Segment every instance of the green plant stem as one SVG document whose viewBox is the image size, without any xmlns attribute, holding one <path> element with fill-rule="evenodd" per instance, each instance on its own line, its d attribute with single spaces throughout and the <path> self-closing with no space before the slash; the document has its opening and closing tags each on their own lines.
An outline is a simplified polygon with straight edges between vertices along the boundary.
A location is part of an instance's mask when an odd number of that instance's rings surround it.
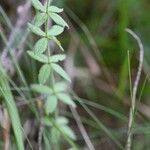
<svg viewBox="0 0 150 150">
<path fill-rule="evenodd" d="M 55 79 L 54 74 L 52 69 L 51 72 L 50 85 L 52 89 L 55 93 L 54 89 L 55 81 Z M 47 35 L 49 28 L 49 18 L 47 18 L 45 25 L 45 31 L 47 39 L 49 40 L 48 36 Z M 49 65 L 51 65 L 50 62 L 49 58 L 50 58 L 51 55 L 50 50 L 49 44 L 48 42 L 47 48 L 47 52 Z M 51 0 L 47 0 L 47 3 L 46 12 L 48 16 L 48 7 L 50 3 Z M 58 109 L 56 109 L 54 115 L 55 118 L 59 117 L 58 116 L 58 112 L 59 114 Z M 56 149 L 59 149 L 59 144 L 58 143 L 54 145 Z"/>
<path fill-rule="evenodd" d="M 54 76 L 52 69 L 51 71 L 51 79 L 50 84 L 52 89 L 54 90 L 55 79 Z M 47 19 L 45 25 L 45 31 L 47 39 L 49 40 L 49 39 L 47 35 L 49 28 L 49 19 Z M 50 60 L 49 59 L 51 54 L 50 53 L 50 48 L 48 43 L 47 48 L 48 61 L 49 65 L 51 65 L 50 62 Z M 47 5 L 46 12 L 48 16 L 48 8 L 50 1 L 51 0 L 47 0 Z"/>
</svg>

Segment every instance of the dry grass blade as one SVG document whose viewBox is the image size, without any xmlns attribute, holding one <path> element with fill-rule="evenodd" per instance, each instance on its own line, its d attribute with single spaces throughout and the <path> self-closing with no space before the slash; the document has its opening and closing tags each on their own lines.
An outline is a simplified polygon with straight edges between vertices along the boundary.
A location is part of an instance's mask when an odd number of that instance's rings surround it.
<svg viewBox="0 0 150 150">
<path fill-rule="evenodd" d="M 129 150 L 131 149 L 132 141 L 132 128 L 134 120 L 134 116 L 136 103 L 136 99 L 138 86 L 141 75 L 143 63 L 144 55 L 144 49 L 142 43 L 140 39 L 132 30 L 128 29 L 126 29 L 127 32 L 133 36 L 133 37 L 138 43 L 140 49 L 139 64 L 137 73 L 136 78 L 134 82 L 131 102 L 130 114 L 129 118 L 128 129 L 127 141 L 126 145 L 126 149 Z"/>
</svg>

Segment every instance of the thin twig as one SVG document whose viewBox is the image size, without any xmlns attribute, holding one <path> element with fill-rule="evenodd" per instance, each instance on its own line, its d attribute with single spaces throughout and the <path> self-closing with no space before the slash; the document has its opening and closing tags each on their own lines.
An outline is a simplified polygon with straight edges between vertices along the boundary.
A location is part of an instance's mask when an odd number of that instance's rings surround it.
<svg viewBox="0 0 150 150">
<path fill-rule="evenodd" d="M 132 96 L 131 105 L 129 117 L 128 130 L 127 141 L 126 145 L 126 149 L 129 150 L 131 149 L 132 141 L 132 128 L 134 120 L 134 116 L 136 101 L 137 91 L 139 83 L 139 82 L 141 75 L 143 63 L 144 55 L 144 49 L 142 43 L 140 39 L 132 30 L 128 29 L 126 29 L 126 33 L 127 32 L 133 36 L 133 37 L 137 42 L 139 46 L 140 50 L 139 60 L 139 64 L 137 73 L 136 78 L 134 82 L 133 89 L 133 94 Z"/>
</svg>

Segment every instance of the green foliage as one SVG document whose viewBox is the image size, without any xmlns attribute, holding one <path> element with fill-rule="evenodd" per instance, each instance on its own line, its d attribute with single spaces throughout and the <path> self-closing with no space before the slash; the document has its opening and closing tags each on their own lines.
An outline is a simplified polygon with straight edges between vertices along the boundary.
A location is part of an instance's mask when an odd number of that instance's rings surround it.
<svg viewBox="0 0 150 150">
<path fill-rule="evenodd" d="M 47 34 L 49 37 L 54 36 L 60 35 L 64 30 L 64 28 L 58 25 L 56 25 L 52 26 L 52 27 L 48 32 Z"/>
<path fill-rule="evenodd" d="M 64 115 L 71 118 L 71 124 L 75 130 L 78 126 L 74 123 L 72 114 L 65 108 L 59 111 L 59 107 L 58 103 L 62 103 L 67 104 L 58 95 L 63 94 L 67 94 L 67 90 L 69 83 L 52 68 L 51 64 L 56 64 L 60 66 L 65 58 L 64 51 L 59 40 L 59 36 L 63 44 L 68 50 L 71 55 L 77 75 L 73 83 L 74 90 L 83 98 L 78 98 L 78 96 L 73 94 L 69 99 L 76 100 L 79 106 L 80 118 L 87 130 L 96 150 L 99 146 L 99 140 L 105 138 L 108 142 L 103 144 L 104 149 L 120 149 L 119 143 L 125 146 L 127 126 L 129 111 L 130 98 L 129 96 L 130 90 L 135 79 L 135 74 L 139 59 L 137 53 L 137 47 L 133 41 L 129 40 L 124 29 L 128 27 L 137 33 L 142 39 L 144 46 L 145 56 L 140 86 L 138 89 L 137 106 L 135 121 L 132 132 L 134 135 L 133 145 L 132 149 L 149 149 L 150 145 L 149 138 L 150 138 L 149 127 L 149 114 L 144 108 L 148 108 L 149 104 L 148 100 L 150 93 L 149 75 L 150 67 L 149 34 L 150 32 L 149 27 L 150 23 L 149 16 L 150 9 L 149 0 L 143 0 L 139 1 L 133 0 L 108 1 L 102 0 L 89 0 L 85 1 L 77 0 L 72 1 L 66 0 L 57 1 L 53 0 L 52 5 L 57 4 L 60 8 L 53 6 L 47 6 L 46 1 L 40 0 L 31 1 L 36 10 L 32 11 L 35 15 L 31 25 L 35 26 L 32 32 L 36 34 L 31 39 L 27 38 L 29 32 L 26 30 L 26 26 L 16 26 L 15 22 L 20 21 L 25 23 L 29 16 L 24 17 L 16 16 L 16 10 L 19 4 L 16 0 L 3 0 L 0 3 L 0 18 L 1 54 L 8 50 L 8 60 L 12 61 L 11 65 L 15 72 L 15 75 L 9 76 L 9 72 L 6 80 L 11 83 L 8 86 L 2 77 L 1 83 L 2 87 L 0 94 L 1 108 L 6 110 L 10 115 L 12 128 L 10 133 L 10 149 L 17 149 L 17 145 L 20 141 L 17 142 L 15 132 L 21 132 L 15 124 L 17 120 L 15 116 L 15 112 L 12 108 L 16 104 L 20 112 L 19 116 L 23 126 L 26 128 L 26 121 L 30 121 L 31 115 L 33 121 L 37 123 L 31 127 L 33 130 L 31 134 L 25 131 L 24 138 L 25 148 L 29 150 L 30 140 L 34 147 L 38 145 L 37 138 L 32 139 L 33 135 L 37 137 L 37 126 L 42 135 L 42 149 L 46 150 L 61 149 L 69 149 L 63 139 L 74 139 L 66 133 L 65 126 L 70 126 L 67 119 L 58 115 Z M 52 18 L 52 23 L 48 24 L 60 26 L 60 29 L 65 30 L 65 25 L 62 20 L 57 21 L 57 18 L 63 19 L 61 14 L 63 5 L 65 5 L 65 13 L 70 21 L 71 29 L 69 34 L 65 33 L 61 36 L 55 31 L 47 37 L 47 33 L 52 29 L 47 27 L 48 19 Z M 28 54 L 31 56 L 32 60 L 25 55 L 21 55 L 19 62 L 15 55 L 11 56 L 9 49 L 13 53 L 24 49 L 24 46 L 29 48 Z M 49 41 L 54 42 L 62 51 L 56 51 L 52 56 L 54 48 L 48 50 L 48 45 Z M 2 134 L 0 134 L 0 149 L 4 149 L 5 141 Z M 77 130 L 76 131 L 78 135 L 78 143 L 84 143 Z M 130 58 L 128 58 L 129 65 L 127 65 L 127 51 L 130 50 Z M 13 105 L 8 93 L 12 93 Z M 44 125 L 43 131 L 40 131 L 40 124 Z M 28 89 L 28 84 L 37 83 L 30 86 L 32 90 Z M 4 64 L 3 68 L 7 70 L 9 66 Z M 5 93 L 4 89 L 7 85 L 9 90 Z M 0 127 L 0 133 L 4 131 L 3 127 Z M 126 78 L 129 70 L 129 79 Z M 86 149 L 88 144 L 82 146 Z M 30 138 L 26 140 L 26 134 Z M 32 48 L 33 41 L 36 42 Z M 40 123 L 41 117 L 44 119 Z M 29 8 L 29 14 L 32 10 Z M 53 19 L 53 16 L 59 16 Z M 39 27 L 41 31 L 39 35 Z M 5 63 L 5 59 L 1 61 Z M 23 84 L 27 81 L 27 84 Z"/>
<path fill-rule="evenodd" d="M 64 125 L 60 127 L 62 128 L 62 129 L 66 135 L 70 138 L 74 140 L 76 139 L 76 137 L 73 131 L 69 126 Z"/>
<path fill-rule="evenodd" d="M 41 54 L 46 51 L 48 43 L 48 40 L 45 38 L 41 38 L 41 39 L 37 41 L 34 47 L 34 53 L 37 54 Z"/>
<path fill-rule="evenodd" d="M 60 42 L 56 37 L 52 37 L 52 38 L 54 41 L 59 47 L 62 51 L 64 51 L 63 47 L 62 47 Z"/>
<path fill-rule="evenodd" d="M 28 27 L 30 30 L 32 32 L 37 35 L 42 36 L 46 36 L 46 34 L 38 27 L 29 23 L 28 22 Z"/>
<path fill-rule="evenodd" d="M 58 101 L 57 97 L 54 95 L 50 95 L 52 96 L 48 96 L 45 104 L 45 110 L 47 114 L 48 114 L 52 113 L 56 110 Z"/>
<path fill-rule="evenodd" d="M 48 8 L 48 12 L 53 13 L 60 13 L 64 10 L 61 8 L 59 8 L 55 6 L 49 6 Z"/>
<path fill-rule="evenodd" d="M 34 91 L 38 93 L 45 94 L 51 94 L 52 92 L 51 88 L 50 88 L 47 86 L 39 84 L 33 84 L 32 86 L 31 84 L 31 89 Z"/>
<path fill-rule="evenodd" d="M 43 6 L 39 0 L 32 0 L 32 5 L 33 5 L 35 9 L 42 11 L 44 11 L 45 13 L 46 10 L 44 6 Z"/>
<path fill-rule="evenodd" d="M 67 87 L 67 84 L 64 82 L 57 82 L 59 83 L 55 83 L 54 88 L 55 93 L 62 92 L 64 92 Z"/>
<path fill-rule="evenodd" d="M 57 96 L 61 101 L 67 104 L 73 106 L 71 107 L 76 107 L 76 106 L 72 99 L 71 98 L 71 97 L 66 94 L 62 93 L 58 93 Z"/>
<path fill-rule="evenodd" d="M 32 3 L 34 7 L 38 12 L 35 18 L 35 25 L 28 23 L 28 27 L 30 31 L 39 36 L 40 36 L 40 38 L 35 44 L 33 50 L 27 51 L 31 58 L 41 63 L 42 63 L 38 76 L 39 84 L 35 84 L 31 85 L 31 90 L 39 94 L 44 94 L 46 98 L 44 102 L 45 117 L 43 121 L 46 127 L 47 126 L 51 126 L 50 135 L 51 133 L 51 139 L 52 143 L 56 143 L 60 140 L 60 136 L 63 134 L 66 140 L 73 146 L 72 142 L 70 142 L 70 140 L 74 140 L 76 139 L 73 131 L 69 127 L 67 124 L 68 122 L 67 118 L 56 116 L 51 120 L 49 114 L 53 115 L 57 113 L 58 100 L 59 100 L 65 104 L 70 105 L 74 108 L 76 106 L 72 99 L 71 98 L 66 92 L 67 85 L 64 81 L 58 82 L 55 83 L 55 76 L 53 72 L 54 72 L 69 82 L 71 82 L 71 79 L 61 66 L 57 63 L 64 60 L 67 56 L 64 54 L 58 54 L 52 55 L 50 50 L 49 49 L 49 40 L 53 40 L 60 48 L 62 51 L 63 49 L 59 40 L 55 37 L 61 34 L 68 25 L 58 13 L 60 13 L 64 10 L 55 6 L 49 6 L 49 1 L 44 7 L 39 0 L 32 0 Z M 50 18 L 57 24 L 53 25 L 49 30 L 48 26 L 49 18 Z M 45 29 L 44 31 L 42 30 L 43 26 L 42 27 L 43 24 Z M 50 81 L 50 84 L 47 83 L 47 81 Z"/>
<path fill-rule="evenodd" d="M 34 59 L 40 62 L 44 63 L 48 63 L 48 57 L 47 59 L 46 55 L 42 54 L 35 54 L 35 53 L 31 51 L 27 51 L 28 54 Z"/>
<path fill-rule="evenodd" d="M 68 125 L 68 119 L 64 117 L 61 116 L 60 118 L 60 116 L 56 118 L 55 122 L 53 122 L 53 119 L 48 117 L 43 118 L 43 123 L 47 126 L 48 126 L 52 127 L 51 134 L 51 138 L 54 143 L 58 143 L 57 142 L 60 138 L 62 132 L 64 136 L 67 136 L 64 138 L 69 138 L 73 140 L 77 139 L 76 138 L 76 136 L 73 131 Z M 76 147 L 73 148 L 77 149 Z"/>
<path fill-rule="evenodd" d="M 49 15 L 55 23 L 64 27 L 65 27 L 65 26 L 69 28 L 68 24 L 62 19 L 62 17 L 55 13 L 49 13 Z"/>
<path fill-rule="evenodd" d="M 66 57 L 66 55 L 62 54 L 58 54 L 51 56 L 47 56 L 44 54 L 36 53 L 35 54 L 33 50 L 33 52 L 31 51 L 27 51 L 28 54 L 34 59 L 42 63 L 50 63 L 48 64 L 52 63 L 56 63 L 65 59 Z"/>
<path fill-rule="evenodd" d="M 52 67 L 55 71 L 56 72 L 65 79 L 70 82 L 71 82 L 71 80 L 69 76 L 67 74 L 62 68 L 62 67 L 56 64 L 52 63 L 51 65 Z"/>
<path fill-rule="evenodd" d="M 58 116 L 60 117 L 56 118 L 56 120 L 57 124 L 61 125 L 65 125 L 69 123 L 68 119 L 64 117 L 60 116 L 62 117 Z"/>
<path fill-rule="evenodd" d="M 8 111 L 8 113 L 10 117 L 13 129 L 14 135 L 15 135 L 16 143 L 18 150 L 24 150 L 24 144 L 23 139 L 22 128 L 19 115 L 18 112 L 15 102 L 13 98 L 9 84 L 7 80 L 7 76 L 5 72 L 2 67 L 1 65 L 0 68 L 0 92 L 3 98 L 4 98 L 4 102 Z"/>
<path fill-rule="evenodd" d="M 44 84 L 46 82 L 49 77 L 51 72 L 51 68 L 49 64 L 44 64 L 41 68 L 39 72 L 39 73 L 38 77 L 39 81 L 40 84 Z"/>
<path fill-rule="evenodd" d="M 63 61 L 66 57 L 66 55 L 62 54 L 59 54 L 51 56 L 50 61 L 55 63 L 61 61 Z"/>
<path fill-rule="evenodd" d="M 44 24 L 48 17 L 48 15 L 44 13 L 37 13 L 36 17 L 35 18 L 35 25 L 39 27 L 40 26 Z"/>
</svg>

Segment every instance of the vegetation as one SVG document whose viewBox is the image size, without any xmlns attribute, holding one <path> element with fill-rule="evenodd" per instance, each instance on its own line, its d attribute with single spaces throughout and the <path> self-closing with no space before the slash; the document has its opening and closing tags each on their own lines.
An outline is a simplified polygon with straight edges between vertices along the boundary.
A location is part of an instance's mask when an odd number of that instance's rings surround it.
<svg viewBox="0 0 150 150">
<path fill-rule="evenodd" d="M 150 8 L 148 0 L 135 1 L 133 0 L 100 0 L 89 0 L 85 1 L 77 0 L 30 0 L 23 1 L 11 0 L 2 0 L 0 3 L 0 44 L 1 48 L 0 53 L 0 149 L 9 150 L 39 149 L 40 150 L 58 150 L 71 149 L 82 150 L 87 149 L 91 150 L 110 149 L 114 150 L 118 149 L 135 150 L 149 150 L 150 144 L 149 140 L 150 136 L 149 130 L 150 108 L 149 104 L 150 90 L 150 76 L 149 72 L 150 68 L 149 36 L 150 29 L 149 12 Z"/>
</svg>

